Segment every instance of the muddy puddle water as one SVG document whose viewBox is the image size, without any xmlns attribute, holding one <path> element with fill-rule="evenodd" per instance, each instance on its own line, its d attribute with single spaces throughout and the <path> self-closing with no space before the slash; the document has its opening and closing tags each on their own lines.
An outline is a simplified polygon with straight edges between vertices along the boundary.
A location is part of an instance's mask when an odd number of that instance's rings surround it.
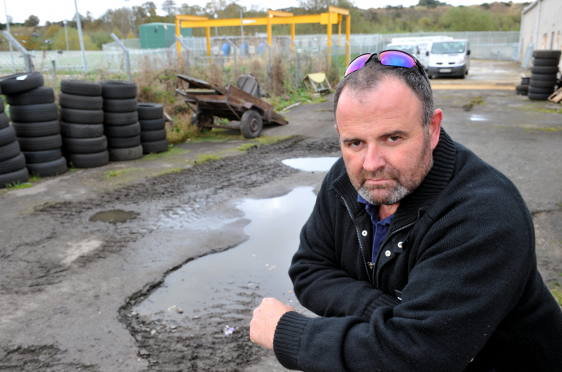
<svg viewBox="0 0 562 372">
<path fill-rule="evenodd" d="M 329 171 L 332 166 L 339 158 L 337 157 L 321 157 L 317 158 L 302 158 L 286 159 L 282 161 L 285 165 L 304 171 L 325 171 L 325 172 Z"/>
<path fill-rule="evenodd" d="M 138 215 L 138 213 L 130 211 L 118 210 L 112 210 L 106 211 L 99 212 L 92 216 L 88 221 L 93 222 L 99 221 L 111 223 L 111 224 L 124 223 L 128 221 L 136 219 Z"/>
<path fill-rule="evenodd" d="M 312 211 L 316 197 L 311 186 L 295 189 L 285 196 L 269 199 L 245 200 L 237 206 L 251 222 L 245 228 L 245 232 L 250 238 L 245 242 L 224 252 L 210 255 L 191 261 L 166 277 L 164 285 L 135 307 L 134 311 L 142 315 L 178 316 L 177 309 L 181 308 L 184 315 L 195 317 L 202 312 L 231 312 L 248 307 L 247 301 L 251 299 L 254 293 L 262 297 L 275 297 L 281 300 L 287 299 L 292 288 L 292 284 L 287 274 L 291 259 L 298 247 L 300 230 Z"/>
</svg>

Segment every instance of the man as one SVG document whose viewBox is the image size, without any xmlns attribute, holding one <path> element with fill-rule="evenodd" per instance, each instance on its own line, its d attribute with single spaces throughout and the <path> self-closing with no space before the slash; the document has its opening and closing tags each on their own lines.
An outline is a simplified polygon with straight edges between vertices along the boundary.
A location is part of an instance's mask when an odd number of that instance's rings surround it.
<svg viewBox="0 0 562 372">
<path fill-rule="evenodd" d="M 334 94 L 334 108 L 343 156 L 325 177 L 314 210 L 301 232 L 301 242 L 289 272 L 299 301 L 320 317 L 309 318 L 296 313 L 293 308 L 273 299 L 265 299 L 254 312 L 250 332 L 253 342 L 273 350 L 280 363 L 287 368 L 308 371 L 510 371 L 562 371 L 562 314 L 537 271 L 534 244 L 535 240 L 532 219 L 519 192 L 506 177 L 450 138 L 441 127 L 442 111 L 434 108 L 430 85 L 418 64 L 402 67 L 385 63 L 382 54 L 370 58 L 341 81 Z"/>
</svg>

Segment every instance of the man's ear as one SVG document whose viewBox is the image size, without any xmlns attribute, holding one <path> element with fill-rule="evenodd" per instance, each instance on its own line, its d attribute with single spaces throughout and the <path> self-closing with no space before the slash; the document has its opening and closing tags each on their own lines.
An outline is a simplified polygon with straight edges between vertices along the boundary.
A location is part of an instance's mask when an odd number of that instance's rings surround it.
<svg viewBox="0 0 562 372">
<path fill-rule="evenodd" d="M 443 113 L 441 109 L 436 109 L 434 112 L 429 125 L 429 130 L 431 147 L 433 151 L 437 145 L 439 141 L 440 136 L 441 122 L 443 118 Z"/>
<path fill-rule="evenodd" d="M 339 130 L 337 124 L 335 126 L 336 131 L 338 134 L 339 135 L 340 135 Z"/>
</svg>

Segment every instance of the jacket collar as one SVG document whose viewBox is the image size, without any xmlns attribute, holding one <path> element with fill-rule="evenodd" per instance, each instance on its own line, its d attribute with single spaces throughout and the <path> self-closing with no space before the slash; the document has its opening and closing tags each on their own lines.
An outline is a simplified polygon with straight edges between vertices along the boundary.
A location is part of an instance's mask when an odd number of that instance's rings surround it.
<svg viewBox="0 0 562 372">
<path fill-rule="evenodd" d="M 433 152 L 434 165 L 424 180 L 416 190 L 402 200 L 392 222 L 391 231 L 395 228 L 415 221 L 419 210 L 425 206 L 430 205 L 446 186 L 452 177 L 454 171 L 456 160 L 456 148 L 454 143 L 442 127 L 441 129 L 439 142 Z M 365 205 L 357 202 L 357 192 L 351 182 L 344 165 L 341 174 L 331 183 L 334 189 L 345 201 L 351 213 L 354 217 L 365 211 Z"/>
</svg>

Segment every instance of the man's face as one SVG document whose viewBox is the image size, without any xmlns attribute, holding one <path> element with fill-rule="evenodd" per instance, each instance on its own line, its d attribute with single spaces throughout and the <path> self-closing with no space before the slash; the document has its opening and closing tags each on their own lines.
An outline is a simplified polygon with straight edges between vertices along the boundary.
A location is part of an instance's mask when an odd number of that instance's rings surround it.
<svg viewBox="0 0 562 372">
<path fill-rule="evenodd" d="M 342 153 L 351 182 L 361 195 L 370 203 L 376 205 L 394 205 L 419 186 L 431 168 L 433 159 L 432 152 L 438 143 L 442 114 L 441 110 L 436 110 L 429 127 L 425 130 L 421 121 L 421 103 L 412 91 L 402 82 L 394 78 L 386 78 L 374 91 L 351 93 L 345 88 L 340 97 L 336 114 L 337 129 L 339 134 Z"/>
</svg>

